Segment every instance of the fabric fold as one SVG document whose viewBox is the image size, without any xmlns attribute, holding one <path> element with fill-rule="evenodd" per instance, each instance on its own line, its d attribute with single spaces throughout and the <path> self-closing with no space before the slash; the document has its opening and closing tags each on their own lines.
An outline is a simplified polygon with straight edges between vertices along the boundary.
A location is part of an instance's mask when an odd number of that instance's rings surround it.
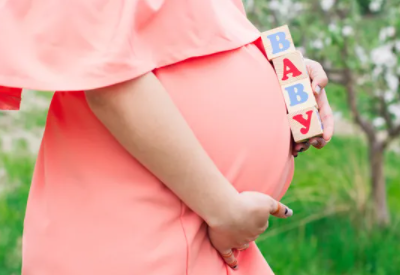
<svg viewBox="0 0 400 275">
<path fill-rule="evenodd" d="M 8 87 L 0 86 L 0 110 L 19 110 L 21 101 L 22 89 L 20 88 L 12 88 Z"/>
</svg>

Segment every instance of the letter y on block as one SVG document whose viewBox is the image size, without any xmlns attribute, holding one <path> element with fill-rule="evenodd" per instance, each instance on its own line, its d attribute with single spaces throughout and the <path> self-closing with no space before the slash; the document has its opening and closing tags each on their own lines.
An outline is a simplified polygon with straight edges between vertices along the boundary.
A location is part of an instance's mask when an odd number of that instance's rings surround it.
<svg viewBox="0 0 400 275">
<path fill-rule="evenodd" d="M 321 136 L 323 133 L 323 126 L 319 117 L 319 113 L 315 107 L 311 107 L 300 111 L 288 114 L 289 121 L 292 133 L 294 139 L 297 143 L 305 141 L 313 137 L 317 136 Z"/>
</svg>

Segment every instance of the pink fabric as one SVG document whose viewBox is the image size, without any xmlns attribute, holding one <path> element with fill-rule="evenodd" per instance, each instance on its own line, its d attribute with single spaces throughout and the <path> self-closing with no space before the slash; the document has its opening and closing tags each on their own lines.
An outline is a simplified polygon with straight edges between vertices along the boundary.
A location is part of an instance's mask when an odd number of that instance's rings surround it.
<svg viewBox="0 0 400 275">
<path fill-rule="evenodd" d="M 207 238 L 206 226 L 200 217 L 190 210 L 163 184 L 126 152 L 95 117 L 86 103 L 83 90 L 106 86 L 134 78 L 152 70 L 162 83 L 200 141 L 217 166 L 239 191 L 252 190 L 263 192 L 280 199 L 288 188 L 293 174 L 293 160 L 290 150 L 291 139 L 284 101 L 276 75 L 260 49 L 251 43 L 259 38 L 259 33 L 246 17 L 240 0 L 0 0 L 0 109 L 18 109 L 21 88 L 56 91 L 49 111 L 46 127 L 35 170 L 27 207 L 23 241 L 23 275 L 129 275 L 134 274 L 157 275 L 271 275 L 271 270 L 255 244 L 239 255 L 240 270 L 234 272 L 226 266 Z"/>
<path fill-rule="evenodd" d="M 191 57 L 202 56 L 239 47 L 255 40 L 259 37 L 259 32 L 246 18 L 241 1 L 236 0 L 102 0 L 27 0 L 0 0 L 0 36 L 2 40 L 0 44 L 0 85 L 12 87 L 21 87 L 35 90 L 66 91 L 85 90 L 106 86 L 131 79 L 157 68 L 178 62 Z"/>
<path fill-rule="evenodd" d="M 22 89 L 20 88 L 13 88 L 0 86 L 0 110 L 19 110 L 20 106 Z"/>
<path fill-rule="evenodd" d="M 112 274 L 181 275 L 269 275 L 273 274 L 265 260 L 255 244 L 239 255 L 240 270 L 234 272 L 226 266 L 207 238 L 206 226 L 200 217 L 189 209 L 161 182 L 127 153 L 96 118 L 88 107 L 83 92 L 56 92 L 51 103 L 46 128 L 35 171 L 26 213 L 23 247 L 23 275 L 108 275 Z M 260 50 L 253 44 L 236 50 L 188 60 L 156 70 L 155 73 L 207 152 L 221 171 L 239 191 L 252 190 L 267 193 L 277 199 L 281 198 L 289 186 L 293 172 L 293 160 L 290 149 L 291 139 L 284 101 L 275 72 Z"/>
</svg>

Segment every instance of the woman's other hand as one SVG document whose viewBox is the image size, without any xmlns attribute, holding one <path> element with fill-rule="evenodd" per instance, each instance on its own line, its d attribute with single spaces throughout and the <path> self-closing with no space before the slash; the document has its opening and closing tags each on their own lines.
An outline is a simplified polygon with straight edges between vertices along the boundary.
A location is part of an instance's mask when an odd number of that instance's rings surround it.
<svg viewBox="0 0 400 275">
<path fill-rule="evenodd" d="M 293 215 L 293 211 L 286 206 L 278 202 L 269 196 L 258 192 L 244 192 L 240 194 L 237 207 L 237 211 L 235 219 L 228 222 L 222 221 L 220 225 L 209 226 L 209 237 L 213 245 L 227 264 L 234 269 L 238 269 L 238 264 L 235 252 L 247 249 L 250 243 L 256 240 L 268 227 L 268 220 L 270 215 L 271 215 L 281 218 L 286 218 Z"/>
<path fill-rule="evenodd" d="M 315 137 L 304 143 L 294 144 L 292 153 L 296 157 L 299 152 L 303 152 L 307 150 L 311 145 L 318 149 L 322 148 L 329 142 L 332 137 L 334 129 L 334 123 L 333 114 L 330 106 L 328 100 L 325 88 L 328 83 L 328 78 L 321 64 L 313 60 L 305 59 L 307 69 L 311 80 L 312 86 L 316 99 L 317 103 L 319 107 L 319 111 L 324 128 L 324 132 L 322 137 Z"/>
</svg>

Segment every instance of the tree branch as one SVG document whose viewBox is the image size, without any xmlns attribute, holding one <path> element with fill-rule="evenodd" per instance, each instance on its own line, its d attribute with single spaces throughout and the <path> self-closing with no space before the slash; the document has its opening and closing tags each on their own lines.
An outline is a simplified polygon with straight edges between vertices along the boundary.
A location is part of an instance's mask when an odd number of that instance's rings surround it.
<svg viewBox="0 0 400 275">
<path fill-rule="evenodd" d="M 398 125 L 391 131 L 389 131 L 389 135 L 392 139 L 398 137 L 400 134 L 400 125 Z"/>
<path fill-rule="evenodd" d="M 369 121 L 362 117 L 358 109 L 356 97 L 356 93 L 354 87 L 352 78 L 352 74 L 350 69 L 346 68 L 344 71 L 344 73 L 343 77 L 345 82 L 345 86 L 347 91 L 347 101 L 354 118 L 354 120 L 362 129 L 367 135 L 370 141 L 371 140 L 375 140 L 376 136 L 374 127 L 373 126 Z"/>
<path fill-rule="evenodd" d="M 369 140 L 372 141 L 376 139 L 376 135 L 374 127 L 371 122 L 362 117 L 358 109 L 355 89 L 354 85 L 353 72 L 349 67 L 346 62 L 350 57 L 348 49 L 349 45 L 347 39 L 344 39 L 344 44 L 341 50 L 342 55 L 344 62 L 344 69 L 342 73 L 342 76 L 347 93 L 347 101 L 354 118 L 354 120 L 362 129 L 366 133 Z"/>
<path fill-rule="evenodd" d="M 394 129 L 393 121 L 391 116 L 388 110 L 388 106 L 383 96 L 382 95 L 377 98 L 379 98 L 380 106 L 379 112 L 380 114 L 384 119 L 386 123 L 388 130 L 389 133 L 393 131 Z"/>
<path fill-rule="evenodd" d="M 334 82 L 335 83 L 340 84 L 344 86 L 346 85 L 344 78 L 343 80 L 344 70 L 334 69 L 324 68 L 325 71 L 330 81 Z"/>
</svg>

